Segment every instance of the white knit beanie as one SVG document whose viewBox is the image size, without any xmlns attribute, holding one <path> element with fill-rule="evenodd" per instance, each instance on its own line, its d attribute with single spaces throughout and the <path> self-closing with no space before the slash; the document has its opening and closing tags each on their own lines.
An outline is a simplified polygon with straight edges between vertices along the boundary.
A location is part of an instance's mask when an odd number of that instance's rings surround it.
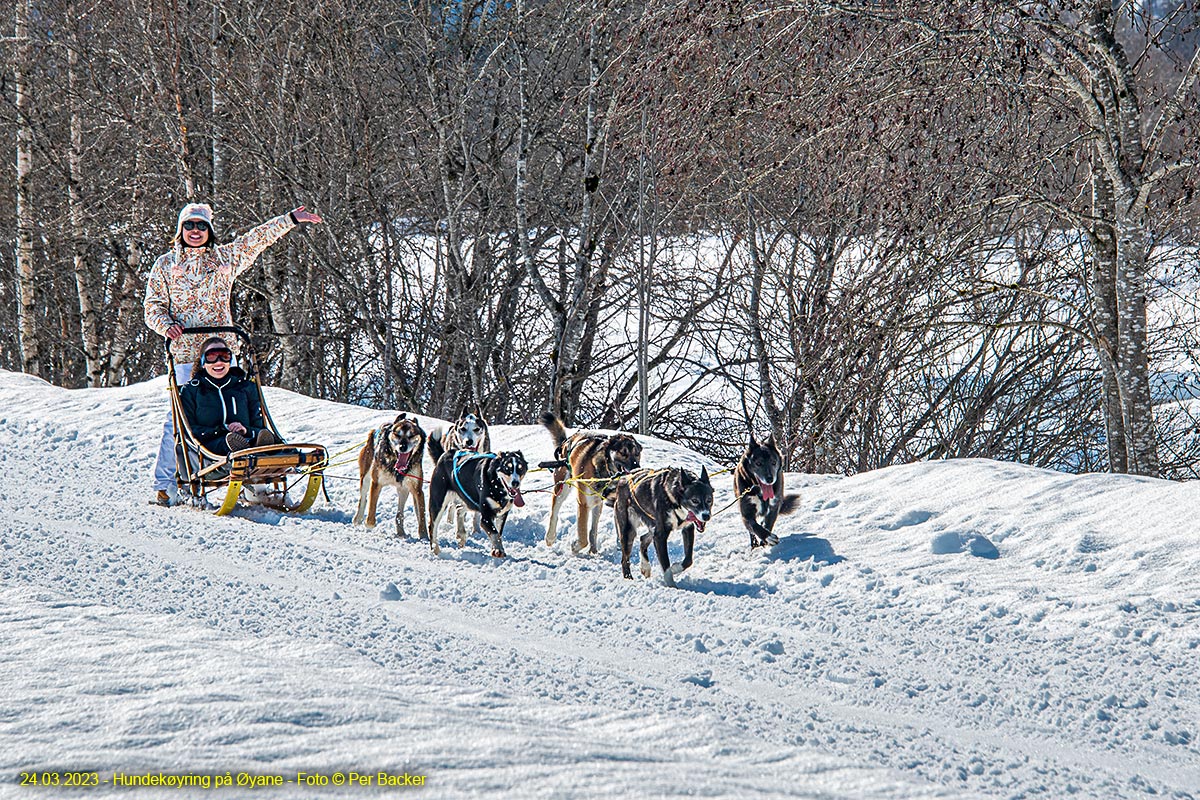
<svg viewBox="0 0 1200 800">
<path fill-rule="evenodd" d="M 215 238 L 215 231 L 212 220 L 212 210 L 210 206 L 206 204 L 187 204 L 180 212 L 177 221 L 176 233 L 175 234 L 177 239 L 181 236 L 183 223 L 189 220 L 202 220 L 208 225 L 210 233 L 210 242 Z"/>
</svg>

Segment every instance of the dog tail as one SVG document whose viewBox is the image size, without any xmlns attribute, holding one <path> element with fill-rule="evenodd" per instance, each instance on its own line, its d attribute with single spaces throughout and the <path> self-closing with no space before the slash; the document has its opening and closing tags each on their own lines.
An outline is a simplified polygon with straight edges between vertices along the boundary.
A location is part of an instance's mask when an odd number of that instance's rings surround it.
<svg viewBox="0 0 1200 800">
<path fill-rule="evenodd" d="M 567 433 L 564 424 L 556 415 L 551 412 L 546 412 L 541 415 L 539 422 L 551 433 L 556 449 L 561 446 L 567 437 Z"/>
<path fill-rule="evenodd" d="M 370 470 L 371 464 L 374 457 L 375 445 L 375 429 L 372 429 L 368 434 L 365 442 L 359 452 L 358 457 L 358 462 L 360 477 L 360 481 L 365 474 Z"/>
<path fill-rule="evenodd" d="M 786 515 L 793 513 L 798 508 L 801 497 L 799 494 L 791 494 L 783 496 L 780 506 L 779 514 Z"/>
<path fill-rule="evenodd" d="M 435 464 L 439 460 L 445 451 L 442 441 L 443 431 L 439 429 L 430 433 L 427 440 L 430 453 Z"/>
</svg>

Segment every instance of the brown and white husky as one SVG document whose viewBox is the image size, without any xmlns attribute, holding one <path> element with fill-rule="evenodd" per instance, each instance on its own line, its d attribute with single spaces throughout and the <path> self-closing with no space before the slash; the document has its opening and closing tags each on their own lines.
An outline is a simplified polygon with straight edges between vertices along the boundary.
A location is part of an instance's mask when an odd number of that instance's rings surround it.
<svg viewBox="0 0 1200 800">
<path fill-rule="evenodd" d="M 568 436 L 561 419 L 548 412 L 541 416 L 541 424 L 548 429 L 555 442 L 555 461 L 546 463 L 554 468 L 554 494 L 545 539 L 547 546 L 555 544 L 558 512 L 573 485 L 578 496 L 577 540 L 571 544 L 575 553 L 585 550 L 592 554 L 598 553 L 597 536 L 601 511 L 615 479 L 640 467 L 642 446 L 632 435 L 625 433 L 608 434 L 592 431 L 578 431 Z"/>
<path fill-rule="evenodd" d="M 423 490 L 423 458 L 427 437 L 416 417 L 401 413 L 393 421 L 371 431 L 357 458 L 360 473 L 359 504 L 353 523 L 358 524 L 364 521 L 367 528 L 376 526 L 376 508 L 381 489 L 385 486 L 395 486 L 398 496 L 398 507 L 395 520 L 397 536 L 406 536 L 403 519 L 408 496 L 413 496 L 420 538 L 427 539 L 425 500 Z"/>
</svg>

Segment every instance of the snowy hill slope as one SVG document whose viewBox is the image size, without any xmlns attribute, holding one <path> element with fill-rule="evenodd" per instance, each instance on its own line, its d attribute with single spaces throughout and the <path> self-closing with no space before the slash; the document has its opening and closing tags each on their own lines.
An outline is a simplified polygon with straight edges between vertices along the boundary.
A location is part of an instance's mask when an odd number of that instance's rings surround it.
<svg viewBox="0 0 1200 800">
<path fill-rule="evenodd" d="M 479 536 L 462 551 L 445 531 L 440 559 L 423 542 L 391 538 L 394 494 L 385 489 L 377 530 L 351 527 L 357 483 L 331 479 L 330 499 L 299 519 L 256 508 L 222 519 L 191 509 L 149 507 L 149 474 L 166 404 L 164 379 L 120 389 L 66 391 L 16 373 L 0 372 L 0 794 L 27 798 L 44 790 L 17 787 L 17 772 L 34 769 L 193 773 L 407 772 L 427 775 L 425 796 L 992 797 L 1200 797 L 1200 485 L 1113 476 L 1071 476 L 989 461 L 927 462 L 846 478 L 789 475 L 789 489 L 804 494 L 800 510 L 777 527 L 782 542 L 768 554 L 750 557 L 736 510 L 722 513 L 698 539 L 696 564 L 671 591 L 655 580 L 624 581 L 606 511 L 599 558 L 573 557 L 567 534 L 551 549 L 542 544 L 549 495 L 533 493 L 506 529 L 507 561 L 490 559 Z M 273 415 L 290 436 L 347 449 L 390 415 L 268 389 Z M 523 449 L 531 462 L 550 457 L 550 438 L 539 426 L 497 426 L 493 446 Z M 646 465 L 709 463 L 671 444 L 646 442 Z M 371 789 L 291 786 L 272 797 L 372 797 Z M 732 500 L 730 475 L 715 477 L 718 509 Z M 103 785 L 88 796 L 128 793 Z M 573 504 L 568 504 L 564 534 L 573 530 Z M 330 471 L 353 476 L 353 463 Z"/>
</svg>

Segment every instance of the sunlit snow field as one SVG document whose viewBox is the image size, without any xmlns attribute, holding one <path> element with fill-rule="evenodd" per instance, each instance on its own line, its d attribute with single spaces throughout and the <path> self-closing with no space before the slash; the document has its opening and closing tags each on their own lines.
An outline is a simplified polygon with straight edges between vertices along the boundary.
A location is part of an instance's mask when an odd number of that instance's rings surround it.
<svg viewBox="0 0 1200 800">
<path fill-rule="evenodd" d="M 45 790 L 18 787 L 18 772 L 43 769 L 191 773 L 383 770 L 428 776 L 412 796 L 835 798 L 1200 796 L 1200 484 L 1103 475 L 1073 476 L 982 460 L 919 463 L 846 478 L 788 475 L 788 490 L 802 493 L 801 509 L 778 523 L 779 545 L 753 556 L 735 509 L 724 512 L 699 536 L 696 564 L 669 590 L 657 578 L 624 581 L 607 510 L 597 558 L 572 555 L 573 502 L 555 547 L 543 545 L 549 494 L 531 492 L 504 532 L 509 559 L 492 560 L 480 535 L 461 550 L 444 530 L 440 559 L 422 541 L 393 538 L 394 493 L 384 490 L 378 529 L 353 528 L 356 480 L 330 479 L 330 499 L 299 519 L 256 508 L 222 519 L 194 509 L 148 506 L 151 465 L 167 403 L 164 378 L 126 388 L 66 391 L 21 374 L 0 373 L 0 797 L 49 797 Z M 285 434 L 343 451 L 391 415 L 267 389 L 272 412 Z M 523 450 L 531 463 L 550 457 L 552 440 L 540 426 L 495 426 L 494 447 Z M 644 464 L 723 467 L 668 443 L 645 439 Z M 255 792 L 268 797 L 362 797 L 374 789 L 289 787 Z M 70 796 L 189 796 L 103 786 Z M 728 473 L 714 477 L 718 510 L 733 500 Z M 534 473 L 526 486 L 547 486 L 547 473 Z M 335 476 L 355 475 L 349 462 L 329 470 Z"/>
</svg>

